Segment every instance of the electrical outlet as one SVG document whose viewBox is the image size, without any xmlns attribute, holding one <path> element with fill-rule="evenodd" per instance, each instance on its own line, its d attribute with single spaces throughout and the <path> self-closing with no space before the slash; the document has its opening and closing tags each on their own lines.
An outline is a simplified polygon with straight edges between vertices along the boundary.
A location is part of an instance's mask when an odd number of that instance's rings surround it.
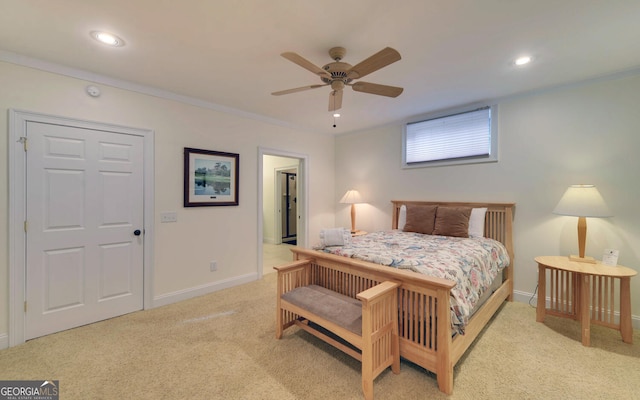
<svg viewBox="0 0 640 400">
<path fill-rule="evenodd" d="M 217 261 L 211 261 L 210 264 L 210 271 L 212 272 L 217 271 Z"/>
<path fill-rule="evenodd" d="M 177 222 L 177 213 L 175 212 L 164 212 L 160 214 L 161 219 L 161 223 Z"/>
</svg>

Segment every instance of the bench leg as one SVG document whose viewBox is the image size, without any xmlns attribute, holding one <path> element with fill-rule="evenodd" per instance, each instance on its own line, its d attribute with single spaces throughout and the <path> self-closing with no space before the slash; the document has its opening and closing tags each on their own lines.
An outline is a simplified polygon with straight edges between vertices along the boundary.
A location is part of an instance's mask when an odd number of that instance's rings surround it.
<svg viewBox="0 0 640 400">
<path fill-rule="evenodd" d="M 365 375 L 363 370 L 362 385 L 362 387 L 364 395 L 365 400 L 373 400 L 374 398 L 373 383 L 373 379 L 371 376 L 367 378 L 363 375 Z"/>
<path fill-rule="evenodd" d="M 276 325 L 276 339 L 281 339 L 281 338 L 283 334 L 283 323 L 282 325 L 283 318 L 282 316 L 283 310 L 279 307 L 279 303 L 277 308 Z"/>
<path fill-rule="evenodd" d="M 365 400 L 373 400 L 373 379 L 374 381 L 373 372 L 373 358 L 372 345 L 370 336 L 368 337 L 364 337 L 364 342 L 362 350 L 361 369 L 362 387 Z"/>
<path fill-rule="evenodd" d="M 374 396 L 373 383 L 375 378 L 374 374 L 373 357 L 373 342 L 365 340 L 365 346 L 362 351 L 361 367 L 362 383 L 362 387 L 365 400 L 373 400 Z M 393 360 L 391 364 L 391 369 L 394 374 L 400 374 L 399 339 L 398 335 L 392 335 L 392 339 L 390 345 L 393 356 Z M 393 325 L 397 327 L 397 324 Z"/>
</svg>

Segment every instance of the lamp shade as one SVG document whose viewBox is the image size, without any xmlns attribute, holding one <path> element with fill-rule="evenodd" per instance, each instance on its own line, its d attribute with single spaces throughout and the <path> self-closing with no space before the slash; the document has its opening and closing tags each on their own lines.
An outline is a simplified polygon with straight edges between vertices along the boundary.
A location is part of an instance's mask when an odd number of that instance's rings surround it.
<svg viewBox="0 0 640 400">
<path fill-rule="evenodd" d="M 340 201 L 340 203 L 350 204 L 363 203 L 363 201 L 361 196 L 357 190 L 351 190 L 347 191 Z"/>
<path fill-rule="evenodd" d="M 594 185 L 571 185 L 566 191 L 558 203 L 553 211 L 554 214 L 582 217 L 611 217 L 612 215 L 599 192 Z"/>
</svg>

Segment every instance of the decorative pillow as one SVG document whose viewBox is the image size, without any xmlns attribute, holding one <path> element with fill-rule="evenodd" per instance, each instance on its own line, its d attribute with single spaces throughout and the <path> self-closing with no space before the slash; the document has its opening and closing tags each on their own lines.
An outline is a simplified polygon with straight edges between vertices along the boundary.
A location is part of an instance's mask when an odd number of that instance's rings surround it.
<svg viewBox="0 0 640 400">
<path fill-rule="evenodd" d="M 484 237 L 484 233 L 485 215 L 488 208 L 472 208 L 469 220 L 469 225 L 468 234 L 470 238 Z"/>
<path fill-rule="evenodd" d="M 433 230 L 437 207 L 436 205 L 407 205 L 406 222 L 402 231 L 409 232 L 414 232 L 426 234 L 432 234 Z"/>
<path fill-rule="evenodd" d="M 443 206 L 437 208 L 435 223 L 433 233 L 435 235 L 459 237 L 469 237 L 469 220 L 471 212 L 471 208 L 465 207 L 441 207 Z"/>
<path fill-rule="evenodd" d="M 402 205 L 400 208 L 399 212 L 397 229 L 402 230 L 403 230 L 406 223 L 407 216 L 407 212 L 406 205 Z"/>
<path fill-rule="evenodd" d="M 327 229 L 323 229 L 320 231 L 321 247 L 332 246 L 343 246 L 351 244 L 351 234 L 349 229 L 343 228 L 331 228 Z"/>
</svg>

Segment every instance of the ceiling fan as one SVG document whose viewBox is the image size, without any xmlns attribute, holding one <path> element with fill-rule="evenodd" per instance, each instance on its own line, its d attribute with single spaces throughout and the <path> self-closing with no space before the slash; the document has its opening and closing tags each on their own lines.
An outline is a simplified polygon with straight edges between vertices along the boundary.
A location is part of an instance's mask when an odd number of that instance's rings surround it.
<svg viewBox="0 0 640 400">
<path fill-rule="evenodd" d="M 271 93 L 277 96 L 327 86 L 331 86 L 332 91 L 329 97 L 329 111 L 334 111 L 340 109 L 342 105 L 343 88 L 350 85 L 355 91 L 397 98 L 403 91 L 403 88 L 359 81 L 354 83 L 353 81 L 361 78 L 401 59 L 399 52 L 392 48 L 387 47 L 354 66 L 341 61 L 346 53 L 346 49 L 342 47 L 334 47 L 329 50 L 329 55 L 335 61 L 324 65 L 322 69 L 294 52 L 284 52 L 281 56 L 319 76 L 323 83 L 285 90 Z"/>
</svg>

